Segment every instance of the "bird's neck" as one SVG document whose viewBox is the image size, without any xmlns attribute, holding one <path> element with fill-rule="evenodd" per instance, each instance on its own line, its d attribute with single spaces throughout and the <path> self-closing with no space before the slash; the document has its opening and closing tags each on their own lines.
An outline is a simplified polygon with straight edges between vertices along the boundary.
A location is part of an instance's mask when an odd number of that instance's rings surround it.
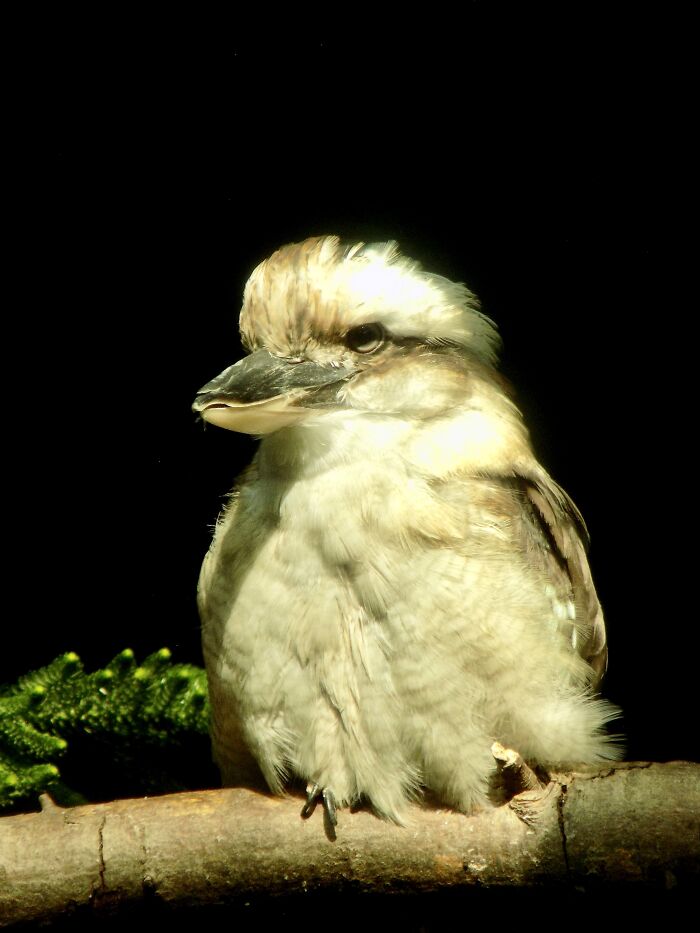
<svg viewBox="0 0 700 933">
<path fill-rule="evenodd" d="M 262 476 L 284 478 L 310 478 L 350 463 L 400 461 L 411 470 L 426 476 L 442 478 L 454 473 L 493 471 L 509 472 L 514 464 L 533 457 L 527 432 L 516 409 L 486 412 L 478 409 L 468 408 L 453 411 L 442 417 L 422 420 L 393 415 L 358 412 L 335 412 L 277 432 L 263 439 L 256 461 Z"/>
</svg>

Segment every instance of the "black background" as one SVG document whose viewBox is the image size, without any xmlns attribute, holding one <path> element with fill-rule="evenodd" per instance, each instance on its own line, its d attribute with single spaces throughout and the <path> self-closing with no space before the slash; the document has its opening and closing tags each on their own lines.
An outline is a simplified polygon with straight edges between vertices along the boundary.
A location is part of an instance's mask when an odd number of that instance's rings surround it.
<svg viewBox="0 0 700 933">
<path fill-rule="evenodd" d="M 177 660 L 201 663 L 195 593 L 198 569 L 226 491 L 255 448 L 249 438 L 196 424 L 189 407 L 198 388 L 239 356 L 237 318 L 243 286 L 254 265 L 283 243 L 326 232 L 361 240 L 395 239 L 427 268 L 471 285 L 504 337 L 503 369 L 515 385 L 542 462 L 580 505 L 592 535 L 591 564 L 608 621 L 611 654 L 606 694 L 624 708 L 629 759 L 697 758 L 695 685 L 698 620 L 694 562 L 695 460 L 690 451 L 697 420 L 685 386 L 695 307 L 694 185 L 683 23 L 651 10 L 544 5 L 471 3 L 454 22 L 409 22 L 379 35 L 374 26 L 323 23 L 272 33 L 271 9 L 256 23 L 125 22 L 43 22 L 16 34 L 20 63 L 11 79 L 10 170 L 6 175 L 12 292 L 5 314 L 9 410 L 6 422 L 7 610 L 1 681 L 74 650 L 93 668 L 130 645 L 140 657 L 167 644 Z"/>
</svg>

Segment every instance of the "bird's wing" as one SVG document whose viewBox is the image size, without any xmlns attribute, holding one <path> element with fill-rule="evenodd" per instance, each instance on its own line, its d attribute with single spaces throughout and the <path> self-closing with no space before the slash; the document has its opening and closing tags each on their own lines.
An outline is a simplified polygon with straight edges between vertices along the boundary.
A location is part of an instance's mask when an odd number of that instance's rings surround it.
<svg viewBox="0 0 700 933">
<path fill-rule="evenodd" d="M 520 536 L 520 544 L 530 561 L 541 569 L 554 588 L 555 597 L 564 603 L 572 601 L 575 611 L 575 625 L 571 624 L 572 634 L 572 646 L 594 671 L 593 686 L 597 687 L 606 671 L 607 653 L 605 622 L 593 582 L 586 554 L 589 538 L 583 518 L 570 497 L 541 467 L 537 468 L 517 470 L 514 477 L 500 477 L 501 482 L 511 487 L 520 505 L 518 527 L 513 531 Z"/>
</svg>

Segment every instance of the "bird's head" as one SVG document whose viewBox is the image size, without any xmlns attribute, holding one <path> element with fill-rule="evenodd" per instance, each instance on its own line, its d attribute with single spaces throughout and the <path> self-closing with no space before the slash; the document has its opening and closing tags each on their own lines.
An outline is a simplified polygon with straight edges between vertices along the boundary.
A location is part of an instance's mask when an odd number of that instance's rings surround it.
<svg viewBox="0 0 700 933">
<path fill-rule="evenodd" d="M 465 286 L 423 271 L 417 263 L 401 255 L 395 242 L 344 247 L 336 236 L 323 236 L 281 248 L 256 268 L 246 285 L 240 321 L 241 338 L 249 354 L 200 389 L 193 407 L 206 421 L 234 431 L 261 435 L 334 411 L 370 413 L 418 418 L 435 417 L 465 396 L 465 371 L 493 372 L 499 341 L 494 324 L 480 312 L 477 298 Z"/>
</svg>

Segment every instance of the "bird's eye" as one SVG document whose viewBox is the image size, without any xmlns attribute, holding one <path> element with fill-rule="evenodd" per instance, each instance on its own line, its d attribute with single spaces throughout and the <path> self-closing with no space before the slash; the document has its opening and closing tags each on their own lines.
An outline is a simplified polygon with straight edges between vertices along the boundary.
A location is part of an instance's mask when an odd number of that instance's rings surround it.
<svg viewBox="0 0 700 933">
<path fill-rule="evenodd" d="M 377 323 L 369 323 L 357 326 L 349 330 L 345 337 L 346 344 L 351 350 L 361 353 L 370 353 L 375 351 L 384 343 L 385 337 L 385 331 L 381 324 Z"/>
</svg>

